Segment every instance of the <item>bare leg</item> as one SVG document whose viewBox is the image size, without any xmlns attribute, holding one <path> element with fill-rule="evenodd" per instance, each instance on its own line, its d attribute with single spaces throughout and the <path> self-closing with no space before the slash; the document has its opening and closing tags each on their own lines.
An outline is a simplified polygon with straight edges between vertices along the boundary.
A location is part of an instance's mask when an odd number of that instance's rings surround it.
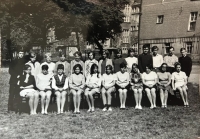
<svg viewBox="0 0 200 139">
<path fill-rule="evenodd" d="M 164 104 L 166 108 L 167 106 L 168 95 L 168 91 L 166 89 L 165 91 L 164 94 L 165 92 L 164 97 Z"/>
<path fill-rule="evenodd" d="M 176 88 L 179 90 L 181 97 L 183 101 L 184 105 L 186 105 L 186 102 L 184 97 L 182 88 L 180 87 Z"/>
<path fill-rule="evenodd" d="M 107 104 L 106 97 L 106 92 L 105 88 L 102 88 L 102 96 L 103 104 L 106 105 Z"/>
<path fill-rule="evenodd" d="M 57 108 L 57 113 L 60 114 L 60 110 L 61 100 L 61 93 L 58 91 L 56 91 L 55 94 L 56 94 Z"/>
<path fill-rule="evenodd" d="M 153 103 L 154 109 L 156 106 L 156 95 L 155 90 L 156 92 L 155 88 L 152 88 L 151 91 Z"/>
<path fill-rule="evenodd" d="M 137 109 L 139 105 L 139 102 L 138 98 L 139 98 L 138 94 L 138 90 L 137 89 L 133 89 L 134 93 L 135 100 L 136 104 L 135 109 Z"/>
<path fill-rule="evenodd" d="M 44 91 L 42 91 L 40 92 L 41 98 L 41 114 L 44 114 L 44 109 L 45 105 L 44 107 L 45 103 L 44 105 L 45 101 L 46 95 Z"/>
<path fill-rule="evenodd" d="M 36 113 L 38 104 L 39 99 L 39 95 L 37 91 L 34 93 L 34 109 L 33 107 L 34 111 L 34 114 L 37 114 L 37 111 Z"/>
<path fill-rule="evenodd" d="M 123 94 L 121 93 L 123 93 L 122 90 L 123 89 L 118 89 L 120 101 L 120 108 L 123 108 Z"/>
<path fill-rule="evenodd" d="M 138 89 L 138 104 L 140 109 L 142 109 L 141 103 L 142 97 L 142 89 Z"/>
<path fill-rule="evenodd" d="M 88 88 L 86 88 L 85 91 L 86 100 L 88 104 L 89 107 L 88 112 L 90 112 L 91 108 L 91 106 L 89 98 L 89 92 L 90 92 Z"/>
<path fill-rule="evenodd" d="M 46 101 L 45 110 L 45 114 L 48 114 L 47 110 L 48 110 L 50 100 L 51 96 L 51 91 L 47 91 L 46 94 Z"/>
<path fill-rule="evenodd" d="M 71 90 L 71 91 L 73 95 L 74 110 L 75 114 L 77 111 L 77 107 L 76 105 L 77 101 L 76 103 L 77 100 L 76 95 L 76 91 L 75 90 Z"/>
<path fill-rule="evenodd" d="M 82 90 L 78 90 L 77 93 L 78 100 L 77 107 L 77 112 L 80 112 L 80 109 L 81 97 Z"/>
<path fill-rule="evenodd" d="M 187 91 L 185 87 L 182 88 L 185 98 L 185 101 L 186 105 L 190 105 L 188 103 L 188 98 Z"/>
<path fill-rule="evenodd" d="M 66 100 L 66 97 L 67 91 L 62 91 L 61 96 L 61 113 L 63 113 Z"/>
<path fill-rule="evenodd" d="M 29 92 L 27 96 L 29 97 L 29 103 L 30 111 L 30 115 L 33 115 L 34 113 L 33 106 L 34 96 L 32 95 L 35 95 L 31 92 Z"/>
<path fill-rule="evenodd" d="M 153 108 L 154 106 L 152 101 L 152 97 L 150 91 L 149 87 L 148 89 L 147 87 L 145 90 L 147 94 L 147 96 L 150 102 L 151 106 L 150 108 Z"/>
<path fill-rule="evenodd" d="M 93 95 L 97 92 L 95 90 L 91 90 L 89 94 L 89 95 L 91 102 L 92 111 L 94 111 L 94 100 Z"/>
<path fill-rule="evenodd" d="M 164 93 L 162 89 L 160 89 L 160 97 L 162 108 L 163 108 L 165 104 L 164 101 L 165 100 Z"/>
<path fill-rule="evenodd" d="M 123 108 L 125 108 L 125 105 L 127 97 L 127 89 L 123 89 L 123 95 L 124 93 L 123 98 Z"/>
</svg>

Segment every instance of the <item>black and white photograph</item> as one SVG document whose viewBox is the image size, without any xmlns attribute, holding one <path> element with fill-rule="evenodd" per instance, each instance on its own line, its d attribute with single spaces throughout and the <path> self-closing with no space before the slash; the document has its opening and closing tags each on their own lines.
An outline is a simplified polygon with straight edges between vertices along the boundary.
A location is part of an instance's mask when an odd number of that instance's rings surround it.
<svg viewBox="0 0 200 139">
<path fill-rule="evenodd" d="M 200 0 L 0 0 L 0 139 L 7 139 L 196 139 L 200 138 L 200 17 Z"/>
</svg>

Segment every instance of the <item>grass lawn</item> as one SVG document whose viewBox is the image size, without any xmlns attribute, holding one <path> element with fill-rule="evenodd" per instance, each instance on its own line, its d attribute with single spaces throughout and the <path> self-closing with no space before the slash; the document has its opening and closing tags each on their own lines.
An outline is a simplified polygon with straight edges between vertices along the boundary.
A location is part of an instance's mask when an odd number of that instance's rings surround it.
<svg viewBox="0 0 200 139">
<path fill-rule="evenodd" d="M 81 110 L 81 115 L 75 115 L 70 112 L 58 116 L 53 113 L 46 116 L 40 114 L 32 116 L 25 113 L 21 115 L 13 113 L 7 113 L 7 109 L 8 89 L 9 88 L 8 81 L 9 77 L 6 71 L 1 71 L 0 76 L 0 122 L 0 139 L 8 139 L 12 138 L 21 139 L 38 139 L 42 138 L 46 139 L 77 138 L 119 138 L 142 139 L 147 139 L 151 138 L 160 139 L 169 139 L 173 138 L 182 139 L 192 139 L 200 137 L 200 100 L 198 90 L 198 84 L 188 83 L 189 91 L 189 96 L 190 108 L 185 108 L 182 106 L 170 106 L 166 109 L 158 108 L 154 110 L 151 110 L 147 107 L 143 107 L 143 110 L 136 110 L 131 107 L 127 110 L 123 111 L 120 111 L 119 108 L 114 108 L 112 112 L 102 112 L 101 109 L 96 109 L 95 113 L 87 113 L 85 109 Z"/>
</svg>

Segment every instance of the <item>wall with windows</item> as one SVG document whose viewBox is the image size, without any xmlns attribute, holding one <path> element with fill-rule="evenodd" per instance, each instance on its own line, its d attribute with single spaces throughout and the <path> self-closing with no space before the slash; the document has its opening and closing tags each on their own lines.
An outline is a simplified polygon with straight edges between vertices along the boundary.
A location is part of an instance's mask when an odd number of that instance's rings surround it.
<svg viewBox="0 0 200 139">
<path fill-rule="evenodd" d="M 195 36 L 200 35 L 200 1 L 182 0 L 143 0 L 142 6 L 141 25 L 141 30 L 140 35 L 141 39 L 147 39 L 166 38 L 173 38 L 184 37 Z"/>
</svg>

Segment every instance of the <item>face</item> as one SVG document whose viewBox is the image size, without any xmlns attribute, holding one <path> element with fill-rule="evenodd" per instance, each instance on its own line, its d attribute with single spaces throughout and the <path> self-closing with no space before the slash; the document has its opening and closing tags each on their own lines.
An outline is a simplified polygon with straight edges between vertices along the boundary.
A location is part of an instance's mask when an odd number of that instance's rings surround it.
<svg viewBox="0 0 200 139">
<path fill-rule="evenodd" d="M 130 52 L 130 57 L 133 57 L 134 56 L 134 52 Z"/>
<path fill-rule="evenodd" d="M 150 73 L 151 72 L 150 68 L 146 67 L 146 73 Z"/>
<path fill-rule="evenodd" d="M 36 60 L 36 55 L 35 57 L 32 57 L 29 59 L 33 62 L 37 61 Z"/>
<path fill-rule="evenodd" d="M 31 67 L 27 68 L 29 69 L 23 70 L 26 72 L 24 73 L 30 74 L 31 72 Z"/>
<path fill-rule="evenodd" d="M 121 71 L 123 74 L 126 70 L 126 68 L 124 66 L 122 69 L 121 67 Z"/>
<path fill-rule="evenodd" d="M 19 52 L 18 55 L 19 58 L 23 58 L 24 54 L 24 52 Z"/>
<path fill-rule="evenodd" d="M 45 76 L 46 75 L 48 74 L 48 70 L 42 70 L 42 72 Z"/>
<path fill-rule="evenodd" d="M 51 62 L 51 57 L 46 57 L 46 62 L 49 63 Z"/>
<path fill-rule="evenodd" d="M 172 47 L 169 51 L 169 55 L 173 55 L 174 51 L 174 49 Z"/>
<path fill-rule="evenodd" d="M 121 52 L 117 53 L 117 57 L 120 58 L 121 57 L 121 53 L 119 53 Z"/>
<path fill-rule="evenodd" d="M 181 67 L 182 66 L 178 65 L 176 67 L 177 72 L 180 72 L 181 71 Z"/>
<path fill-rule="evenodd" d="M 77 54 L 75 56 L 75 60 L 78 61 L 79 61 L 81 57 Z"/>
<path fill-rule="evenodd" d="M 137 68 L 134 64 L 132 67 L 133 71 L 135 71 L 136 73 L 137 69 Z"/>
<path fill-rule="evenodd" d="M 165 72 L 167 68 L 166 64 L 165 66 L 164 64 L 161 69 L 162 69 L 163 72 Z"/>
<path fill-rule="evenodd" d="M 60 76 L 64 71 L 63 69 L 62 69 L 58 69 L 58 71 L 57 71 Z"/>
<path fill-rule="evenodd" d="M 107 67 L 106 69 L 106 73 L 109 74 L 111 73 L 111 69 Z"/>
<path fill-rule="evenodd" d="M 98 69 L 96 66 L 94 69 L 94 73 L 97 73 Z"/>
<path fill-rule="evenodd" d="M 182 56 L 186 56 L 187 53 L 186 50 L 183 49 L 181 52 Z"/>
<path fill-rule="evenodd" d="M 78 74 L 80 73 L 80 68 L 78 66 L 75 70 L 75 73 Z"/>
<path fill-rule="evenodd" d="M 148 53 L 149 49 L 147 47 L 143 49 L 143 53 L 146 54 Z"/>
<path fill-rule="evenodd" d="M 153 51 L 153 55 L 157 55 L 158 49 L 154 49 Z"/>
<path fill-rule="evenodd" d="M 94 58 L 93 53 L 89 53 L 88 58 L 91 60 Z"/>
<path fill-rule="evenodd" d="M 102 55 L 105 60 L 107 57 L 106 53 L 104 52 L 103 51 L 103 55 Z"/>
<path fill-rule="evenodd" d="M 65 60 L 65 56 L 63 54 L 60 58 L 61 61 L 63 62 Z"/>
</svg>

